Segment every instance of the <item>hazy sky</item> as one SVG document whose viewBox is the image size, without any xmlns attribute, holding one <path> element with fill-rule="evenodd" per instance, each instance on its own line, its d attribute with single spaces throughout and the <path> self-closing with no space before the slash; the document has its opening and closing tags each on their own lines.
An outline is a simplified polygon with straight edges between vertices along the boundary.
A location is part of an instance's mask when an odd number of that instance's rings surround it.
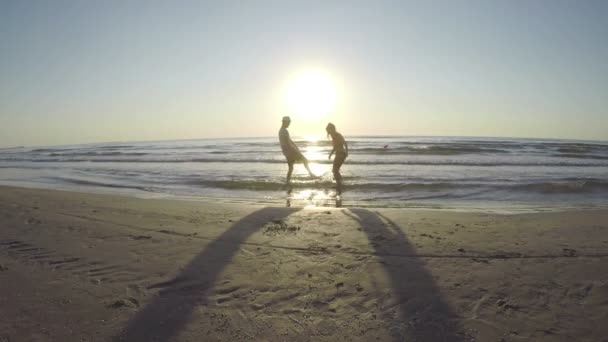
<svg viewBox="0 0 608 342">
<path fill-rule="evenodd" d="M 608 140 L 608 1 L 518 1 L 326 1 L 54 1 L 0 0 L 0 146 L 62 144 L 91 142 L 275 135 L 286 112 L 282 90 L 294 73 L 309 69 L 322 70 L 332 76 L 339 88 L 335 114 L 314 121 L 293 117 L 292 135 L 322 134 L 328 119 L 334 122 L 343 134 L 507 136 L 573 138 Z"/>
</svg>

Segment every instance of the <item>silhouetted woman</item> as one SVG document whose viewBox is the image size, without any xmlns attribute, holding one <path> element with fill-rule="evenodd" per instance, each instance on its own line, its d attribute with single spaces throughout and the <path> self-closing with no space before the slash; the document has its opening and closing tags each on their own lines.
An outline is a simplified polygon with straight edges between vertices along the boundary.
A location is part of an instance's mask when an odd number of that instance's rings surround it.
<svg viewBox="0 0 608 342">
<path fill-rule="evenodd" d="M 348 146 L 344 138 L 336 129 L 335 124 L 329 123 L 326 127 L 326 131 L 329 136 L 331 136 L 333 148 L 328 157 L 330 160 L 332 156 L 335 152 L 335 156 L 333 164 L 332 172 L 336 181 L 338 192 L 340 192 L 342 188 L 342 177 L 340 173 L 340 169 L 345 160 L 348 155 Z"/>
</svg>

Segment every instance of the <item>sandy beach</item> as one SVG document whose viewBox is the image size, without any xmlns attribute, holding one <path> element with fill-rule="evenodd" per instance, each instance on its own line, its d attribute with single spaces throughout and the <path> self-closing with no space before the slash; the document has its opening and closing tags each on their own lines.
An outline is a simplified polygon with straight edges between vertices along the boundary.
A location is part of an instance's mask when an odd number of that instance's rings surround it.
<svg viewBox="0 0 608 342">
<path fill-rule="evenodd" d="M 8 187 L 0 187 L 0 342 L 31 341 L 608 341 L 608 210 L 509 214 L 453 212 L 437 210 L 330 208 L 286 208 L 230 203 L 175 201 Z"/>
</svg>

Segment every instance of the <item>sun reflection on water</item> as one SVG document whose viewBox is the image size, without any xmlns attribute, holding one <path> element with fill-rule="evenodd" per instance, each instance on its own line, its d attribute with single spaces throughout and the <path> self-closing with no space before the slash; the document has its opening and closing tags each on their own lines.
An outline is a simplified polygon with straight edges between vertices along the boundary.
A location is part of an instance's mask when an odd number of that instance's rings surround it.
<svg viewBox="0 0 608 342">
<path fill-rule="evenodd" d="M 323 138 L 318 136 L 304 136 L 305 144 L 302 149 L 304 156 L 308 159 L 310 170 L 320 178 L 312 179 L 306 176 L 297 176 L 292 179 L 292 186 L 287 190 L 286 201 L 287 206 L 318 207 L 341 207 L 341 195 L 337 193 L 331 172 L 331 161 L 328 160 L 329 149 Z"/>
</svg>

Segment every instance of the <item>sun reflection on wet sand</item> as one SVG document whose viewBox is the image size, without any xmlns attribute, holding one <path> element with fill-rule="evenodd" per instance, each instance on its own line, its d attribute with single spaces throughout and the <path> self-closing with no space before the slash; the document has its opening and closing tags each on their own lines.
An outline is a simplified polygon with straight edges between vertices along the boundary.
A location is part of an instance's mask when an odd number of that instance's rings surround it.
<svg viewBox="0 0 608 342">
<path fill-rule="evenodd" d="M 301 206 L 306 208 L 319 207 L 342 207 L 342 202 L 341 195 L 336 193 L 335 188 L 331 187 L 323 189 L 299 189 L 295 190 L 292 188 L 288 188 L 286 195 L 286 207 L 297 206 Z"/>
</svg>

